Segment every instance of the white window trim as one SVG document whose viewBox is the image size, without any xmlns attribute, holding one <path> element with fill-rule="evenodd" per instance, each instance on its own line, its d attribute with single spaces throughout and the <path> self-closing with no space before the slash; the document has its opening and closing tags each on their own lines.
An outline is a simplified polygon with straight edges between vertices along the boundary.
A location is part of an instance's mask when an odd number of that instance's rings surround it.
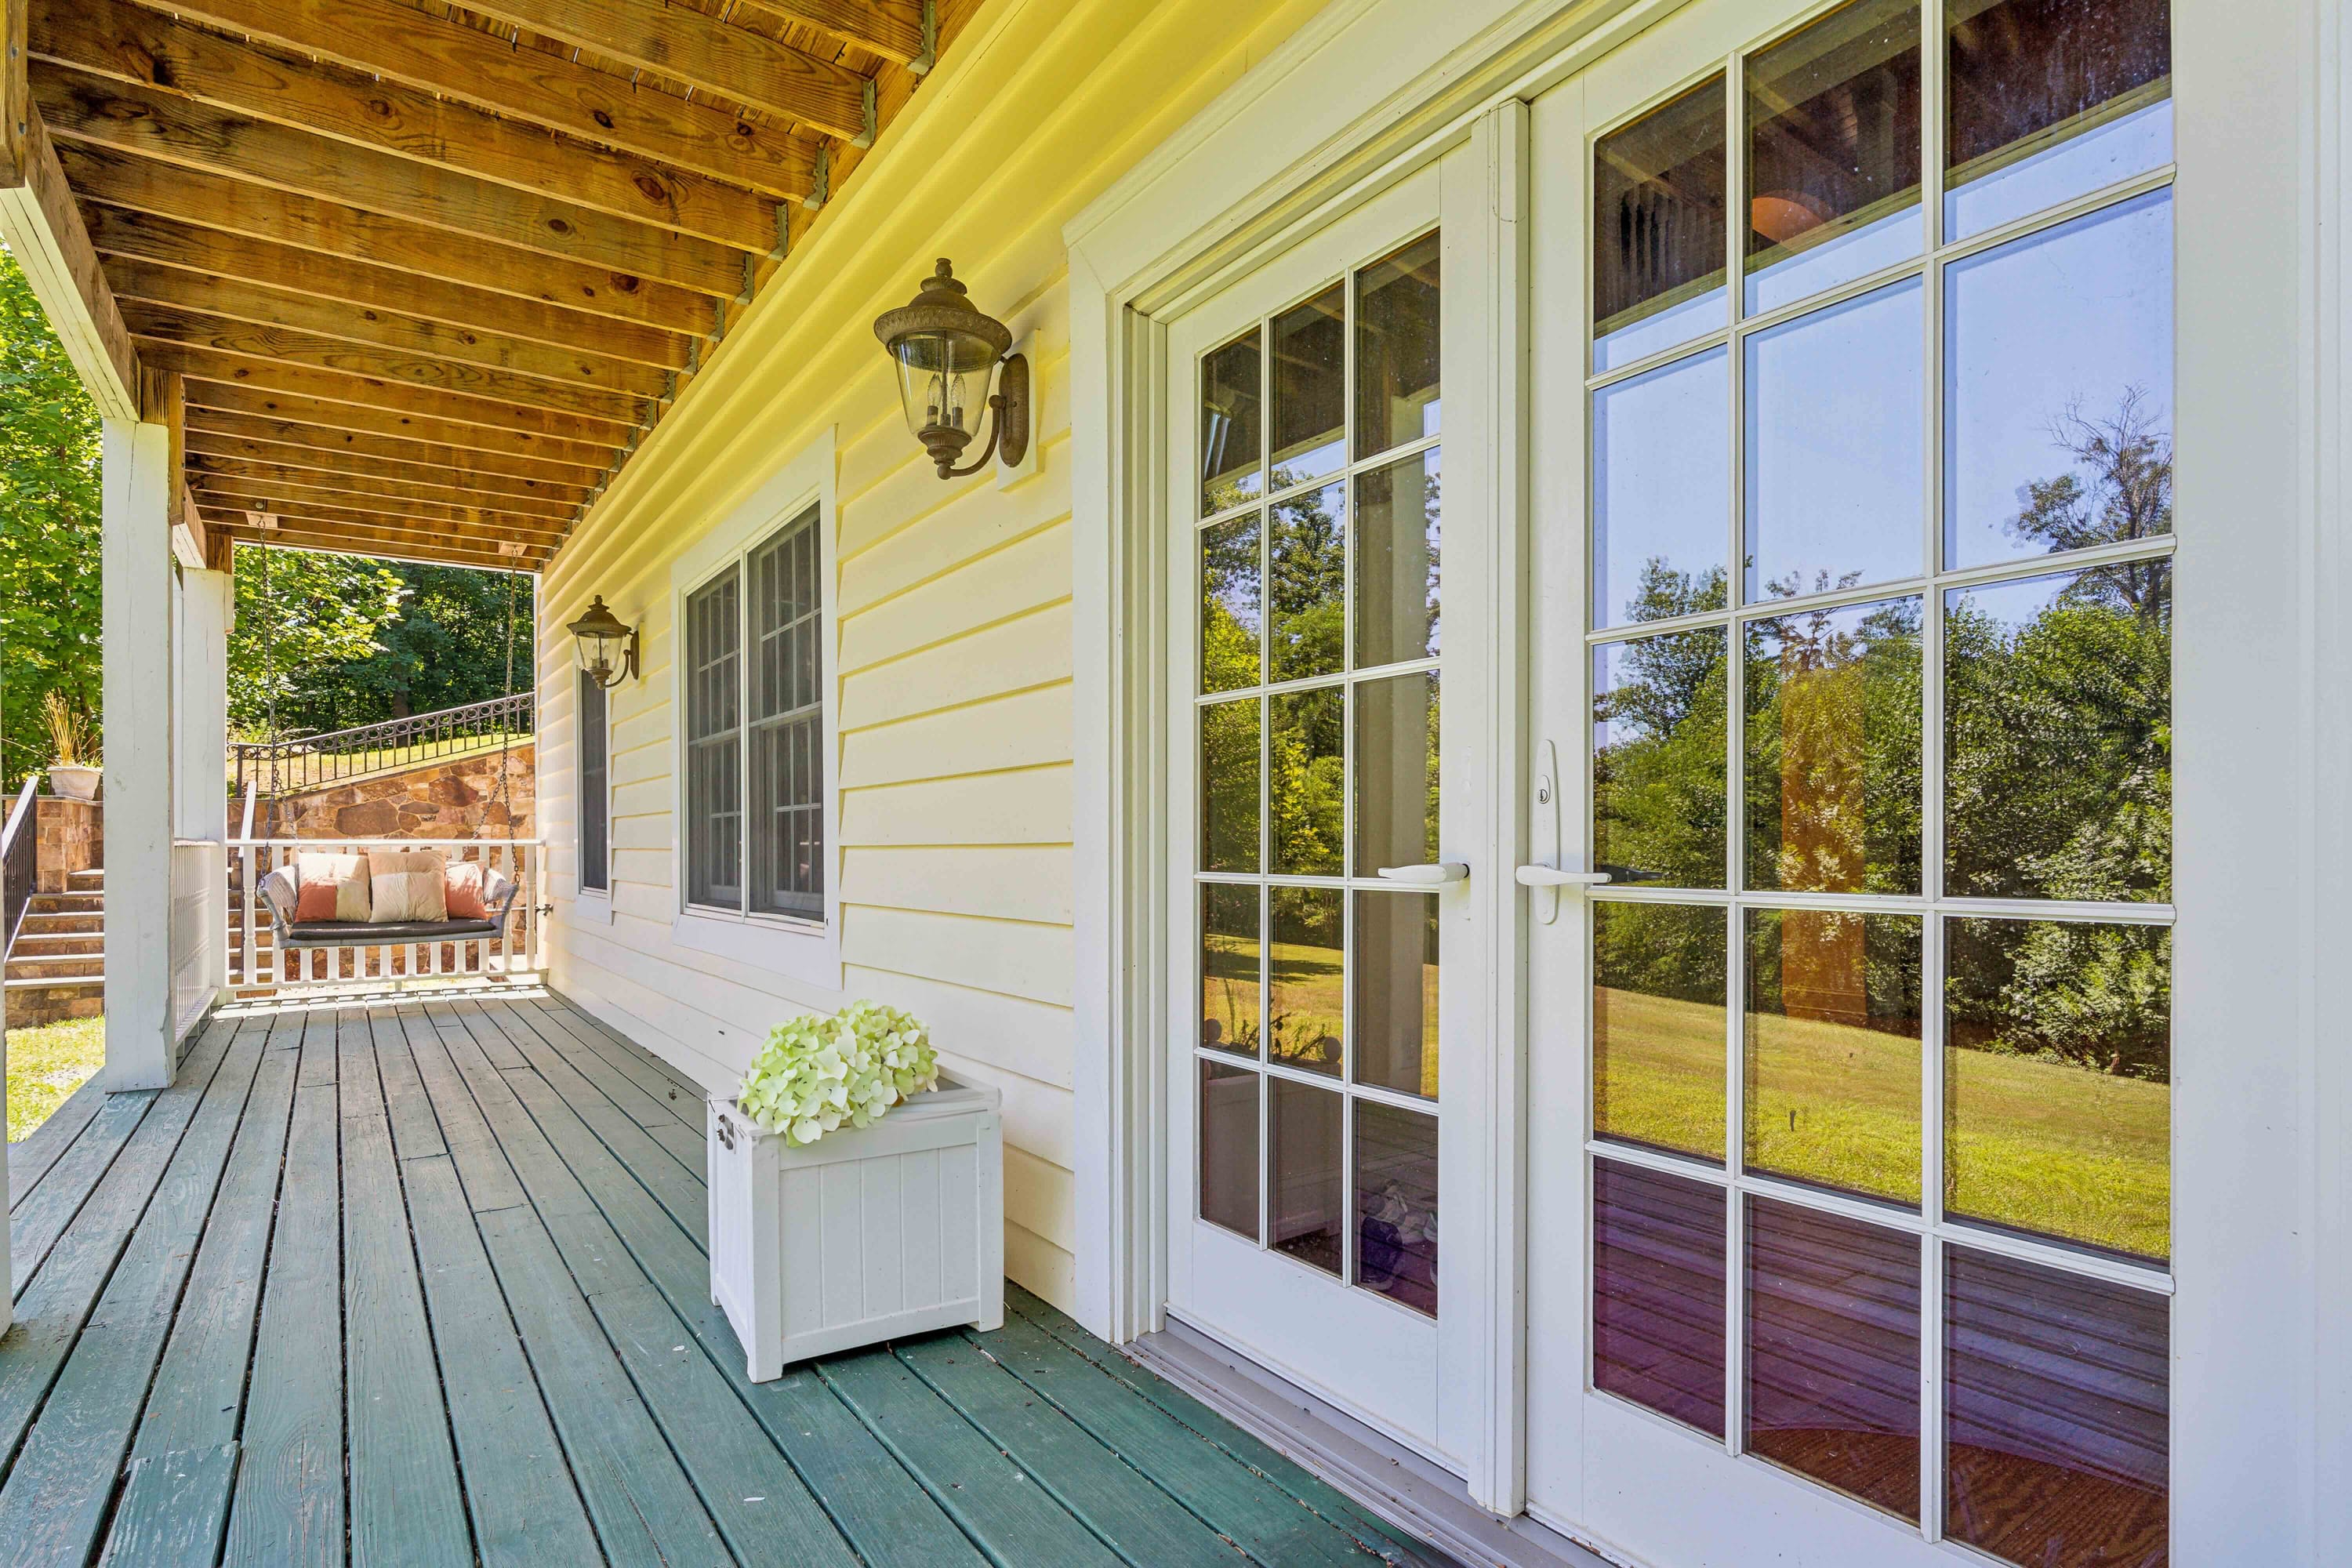
<svg viewBox="0 0 2352 1568">
<path fill-rule="evenodd" d="M 604 694 L 604 744 L 605 775 L 604 798 L 605 885 L 598 889 L 584 885 L 584 830 L 586 805 L 583 791 L 584 717 L 580 709 L 580 685 L 583 676 L 576 664 L 569 666 L 572 678 L 572 754 L 571 789 L 573 816 L 572 886 L 574 904 L 573 920 L 610 927 L 614 919 L 613 769 L 614 700 L 616 693 L 608 689 Z"/>
<path fill-rule="evenodd" d="M 670 574 L 672 800 L 673 939 L 677 945 L 837 991 L 841 984 L 838 719 L 840 687 L 837 623 L 836 434 L 828 427 L 778 467 L 736 509 L 673 562 Z M 821 921 L 750 912 L 729 912 L 688 903 L 685 821 L 687 807 L 687 674 L 681 654 L 687 597 L 813 504 L 819 508 L 820 643 L 824 659 L 820 800 L 824 810 L 824 913 Z"/>
</svg>

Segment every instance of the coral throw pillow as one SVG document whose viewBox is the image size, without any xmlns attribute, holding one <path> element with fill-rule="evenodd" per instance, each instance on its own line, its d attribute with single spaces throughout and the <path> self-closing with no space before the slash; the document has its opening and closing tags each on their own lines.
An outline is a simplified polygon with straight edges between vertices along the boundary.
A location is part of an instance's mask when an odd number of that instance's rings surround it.
<svg viewBox="0 0 2352 1568">
<path fill-rule="evenodd" d="M 371 918 L 371 891 L 366 856 L 308 852 L 296 856 L 295 877 L 297 888 L 296 923 L 319 921 L 368 921 Z"/>
<path fill-rule="evenodd" d="M 446 858 L 437 850 L 373 851 L 368 856 L 373 909 L 367 919 L 373 923 L 440 921 L 448 918 L 444 885 Z"/>
<path fill-rule="evenodd" d="M 451 861 L 446 865 L 445 876 L 445 893 L 446 918 L 453 920 L 486 920 L 488 914 L 485 895 L 488 868 L 479 861 Z"/>
</svg>

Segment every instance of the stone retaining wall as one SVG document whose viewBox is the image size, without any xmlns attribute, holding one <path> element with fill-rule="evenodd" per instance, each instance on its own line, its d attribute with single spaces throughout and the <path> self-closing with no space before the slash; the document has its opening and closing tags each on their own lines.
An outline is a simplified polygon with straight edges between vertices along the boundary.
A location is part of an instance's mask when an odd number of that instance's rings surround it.
<svg viewBox="0 0 2352 1568">
<path fill-rule="evenodd" d="M 284 837 L 421 839 L 531 837 L 535 819 L 535 748 L 528 742 L 516 743 L 507 755 L 507 803 L 494 803 L 500 753 L 490 750 L 356 782 L 288 795 L 282 799 L 270 836 Z M 241 804 L 232 804 L 232 816 L 241 809 Z"/>
<path fill-rule="evenodd" d="M 37 853 L 36 891 L 55 893 L 68 890 L 70 872 L 103 868 L 102 803 L 83 801 L 43 795 L 36 799 Z"/>
</svg>

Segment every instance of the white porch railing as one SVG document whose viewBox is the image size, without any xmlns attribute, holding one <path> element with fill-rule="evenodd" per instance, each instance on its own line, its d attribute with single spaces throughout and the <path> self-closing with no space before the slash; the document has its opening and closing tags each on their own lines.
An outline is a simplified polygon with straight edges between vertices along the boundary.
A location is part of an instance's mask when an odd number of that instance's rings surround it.
<svg viewBox="0 0 2352 1568">
<path fill-rule="evenodd" d="M 543 843 L 537 838 L 407 839 L 352 838 L 263 839 L 247 837 L 228 840 L 227 853 L 236 875 L 228 950 L 237 958 L 229 988 L 240 995 L 357 989 L 398 989 L 422 982 L 461 978 L 484 981 L 536 977 L 544 970 L 541 920 Z M 299 948 L 276 942 L 269 911 L 259 891 L 262 879 L 300 853 L 358 854 L 436 849 L 453 861 L 480 861 L 515 882 L 517 891 L 507 919 L 497 934 L 447 938 L 432 942 L 397 942 Z M 261 945 L 264 932 L 272 933 L 268 947 Z"/>
</svg>

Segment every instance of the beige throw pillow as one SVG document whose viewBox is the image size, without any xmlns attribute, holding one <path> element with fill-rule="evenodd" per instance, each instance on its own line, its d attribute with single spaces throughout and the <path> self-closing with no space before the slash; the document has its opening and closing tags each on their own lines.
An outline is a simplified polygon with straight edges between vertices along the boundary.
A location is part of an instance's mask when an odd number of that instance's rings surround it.
<svg viewBox="0 0 2352 1568">
<path fill-rule="evenodd" d="M 445 856 L 435 850 L 403 851 L 373 850 L 368 855 L 373 909 L 367 917 L 371 923 L 442 921 L 447 918 L 445 888 Z"/>
<path fill-rule="evenodd" d="M 296 921 L 330 921 L 363 922 L 371 920 L 371 893 L 367 857 L 358 855 L 302 851 L 296 856 L 294 875 L 297 887 Z"/>
</svg>

